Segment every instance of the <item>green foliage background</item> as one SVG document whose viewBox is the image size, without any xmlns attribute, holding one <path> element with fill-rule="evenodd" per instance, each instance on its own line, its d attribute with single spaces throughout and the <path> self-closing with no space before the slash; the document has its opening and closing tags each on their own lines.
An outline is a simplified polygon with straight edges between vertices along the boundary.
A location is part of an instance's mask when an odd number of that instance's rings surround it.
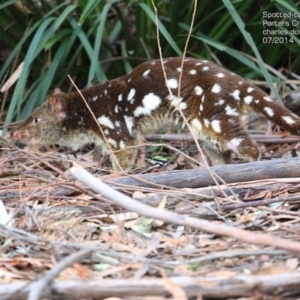
<svg viewBox="0 0 300 300">
<path fill-rule="evenodd" d="M 63 0 L 22 0 L 5 0 L 0 3 L 0 84 L 4 82 L 23 60 L 24 68 L 16 84 L 5 93 L 0 95 L 1 107 L 1 119 L 6 123 L 27 117 L 35 106 L 43 102 L 50 90 L 59 87 L 66 92 L 74 89 L 66 75 L 70 74 L 78 87 L 82 88 L 120 76 L 147 59 L 159 57 L 156 36 L 155 14 L 150 0 L 105 1 L 97 0 L 80 0 L 67 2 Z M 214 61 L 246 78 L 253 79 L 265 78 L 269 82 L 277 80 L 279 84 L 285 85 L 266 70 L 265 63 L 276 69 L 285 68 L 296 73 L 300 71 L 299 50 L 299 36 L 287 35 L 283 43 L 276 44 L 263 42 L 263 29 L 295 29 L 300 31 L 300 18 L 277 18 L 268 21 L 298 21 L 299 25 L 291 26 L 263 26 L 263 12 L 299 12 L 296 1 L 286 0 L 263 1 L 251 0 L 200 0 L 198 4 L 193 32 L 189 45 L 187 55 Z M 164 57 L 181 56 L 190 26 L 194 0 L 154 0 L 158 10 L 162 52 Z M 258 64 L 250 59 L 249 55 L 257 58 Z M 293 43 L 289 42 L 292 36 Z"/>
</svg>

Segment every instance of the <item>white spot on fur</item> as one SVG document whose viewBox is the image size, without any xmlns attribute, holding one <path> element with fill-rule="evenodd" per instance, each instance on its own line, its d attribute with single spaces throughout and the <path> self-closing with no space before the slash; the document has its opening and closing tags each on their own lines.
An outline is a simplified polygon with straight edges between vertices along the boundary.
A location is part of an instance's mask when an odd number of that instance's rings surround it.
<svg viewBox="0 0 300 300">
<path fill-rule="evenodd" d="M 104 132 L 105 135 L 108 135 L 109 134 L 109 130 L 107 129 L 105 129 Z"/>
<path fill-rule="evenodd" d="M 207 128 L 208 127 L 210 123 L 208 119 L 204 118 L 204 124 Z"/>
<path fill-rule="evenodd" d="M 203 64 L 201 62 L 197 62 L 195 65 L 198 66 Z"/>
<path fill-rule="evenodd" d="M 133 117 L 129 117 L 125 115 L 124 118 L 127 128 L 130 134 L 131 136 L 132 134 L 132 129 L 134 124 Z"/>
<path fill-rule="evenodd" d="M 178 83 L 177 79 L 172 78 L 172 79 L 167 80 L 167 84 L 171 89 L 175 89 L 178 88 Z"/>
<path fill-rule="evenodd" d="M 248 93 L 250 93 L 255 89 L 252 87 L 248 87 L 247 90 Z"/>
<path fill-rule="evenodd" d="M 183 100 L 182 96 L 181 98 L 179 98 L 176 96 L 172 95 L 168 95 L 167 98 L 167 100 L 171 101 L 171 105 L 175 107 L 176 109 L 177 110 L 178 110 L 178 106 L 181 110 L 186 109 L 187 105 L 185 104 L 187 103 L 181 102 Z"/>
<path fill-rule="evenodd" d="M 243 81 L 239 81 L 238 84 L 241 85 L 243 84 Z"/>
<path fill-rule="evenodd" d="M 240 96 L 238 95 L 240 95 L 240 91 L 239 90 L 235 90 L 234 92 L 229 95 L 232 95 L 235 100 L 240 100 Z"/>
<path fill-rule="evenodd" d="M 145 77 L 151 72 L 150 68 L 149 70 L 145 71 L 142 75 Z"/>
<path fill-rule="evenodd" d="M 219 73 L 215 75 L 219 78 L 224 78 L 225 76 L 225 74 L 220 72 L 221 73 Z"/>
<path fill-rule="evenodd" d="M 104 93 L 104 95 L 107 95 L 108 92 L 105 88 Z"/>
<path fill-rule="evenodd" d="M 290 116 L 282 116 L 282 118 L 286 123 L 291 125 L 295 123 L 297 121 L 293 120 Z"/>
<path fill-rule="evenodd" d="M 118 101 L 122 101 L 123 97 L 122 93 L 121 95 L 120 93 L 118 96 Z"/>
<path fill-rule="evenodd" d="M 126 147 L 126 145 L 122 139 L 119 143 L 120 150 L 121 149 L 127 148 Z"/>
<path fill-rule="evenodd" d="M 203 103 L 205 99 L 205 95 L 203 95 L 201 99 L 202 103 Z"/>
<path fill-rule="evenodd" d="M 145 95 L 142 101 L 142 106 L 138 106 L 134 111 L 134 116 L 139 117 L 137 116 L 144 115 L 150 115 L 152 111 L 156 109 L 160 104 L 161 102 L 161 98 L 157 96 L 153 93 L 148 93 L 150 94 Z"/>
<path fill-rule="evenodd" d="M 194 90 L 196 95 L 200 95 L 199 96 L 203 93 L 203 89 L 199 86 L 195 86 Z"/>
<path fill-rule="evenodd" d="M 132 88 L 132 90 L 131 88 L 127 98 L 128 101 L 132 100 L 135 95 L 136 91 L 136 90 Z"/>
<path fill-rule="evenodd" d="M 120 127 L 120 125 L 119 121 L 115 121 L 115 125 L 116 127 Z"/>
<path fill-rule="evenodd" d="M 179 107 L 181 110 L 185 110 L 187 108 L 187 104 L 185 102 L 181 102 L 179 106 Z M 182 101 L 182 98 L 181 99 Z"/>
<path fill-rule="evenodd" d="M 131 78 L 130 78 L 127 80 L 128 84 L 131 80 Z"/>
<path fill-rule="evenodd" d="M 199 133 L 202 131 L 202 125 L 198 119 L 194 119 L 191 121 L 191 125 L 194 129 L 195 127 L 196 132 Z"/>
<path fill-rule="evenodd" d="M 110 119 L 111 118 L 106 117 L 108 116 L 103 115 L 102 116 L 98 118 L 98 121 L 100 125 L 103 125 L 112 129 L 116 128 L 114 126 L 114 125 Z"/>
<path fill-rule="evenodd" d="M 179 72 L 182 72 L 182 68 L 180 67 L 179 66 L 176 70 Z"/>
<path fill-rule="evenodd" d="M 213 120 L 211 123 L 212 128 L 215 132 L 220 133 L 221 131 L 221 125 L 219 120 Z"/>
<path fill-rule="evenodd" d="M 203 105 L 201 103 L 199 109 L 201 111 L 203 111 Z"/>
<path fill-rule="evenodd" d="M 251 96 L 247 96 L 244 98 L 244 102 L 249 105 L 253 100 L 253 97 Z"/>
<path fill-rule="evenodd" d="M 220 106 L 224 104 L 225 102 L 225 100 L 223 99 L 219 99 L 218 102 L 215 103 L 215 106 Z"/>
<path fill-rule="evenodd" d="M 220 85 L 218 84 L 214 84 L 214 86 L 213 86 L 211 91 L 214 93 L 220 93 L 220 92 L 222 89 Z"/>
<path fill-rule="evenodd" d="M 189 71 L 190 76 L 191 75 L 194 75 L 198 72 L 194 69 L 193 69 Z"/>
<path fill-rule="evenodd" d="M 115 105 L 114 111 L 116 112 L 114 113 L 118 113 L 118 109 L 119 109 L 118 105 Z"/>
<path fill-rule="evenodd" d="M 262 97 L 267 101 L 270 102 L 274 102 L 273 101 L 270 97 L 264 96 L 266 97 Z"/>
<path fill-rule="evenodd" d="M 236 109 L 231 107 L 228 105 L 225 107 L 226 113 L 228 116 L 239 116 L 239 114 Z"/>
<path fill-rule="evenodd" d="M 256 99 L 255 101 L 254 99 L 254 101 L 257 105 L 260 101 Z"/>
<path fill-rule="evenodd" d="M 244 139 L 245 138 L 232 138 L 234 139 L 230 140 L 230 143 L 235 146 L 238 147 L 240 144 Z"/>
<path fill-rule="evenodd" d="M 95 102 L 98 98 L 98 96 L 93 96 L 92 98 L 92 102 L 93 100 Z"/>
<path fill-rule="evenodd" d="M 206 66 L 201 69 L 204 71 L 206 71 L 210 69 L 208 68 L 210 67 Z"/>
<path fill-rule="evenodd" d="M 270 117 L 274 116 L 274 112 L 272 108 L 266 107 L 264 107 L 264 111 L 266 111 L 266 112 Z"/>
<path fill-rule="evenodd" d="M 231 139 L 229 142 L 228 141 L 226 145 L 227 149 L 231 150 L 236 153 L 239 154 L 238 147 L 240 144 L 244 139 L 245 138 L 235 138 Z"/>
<path fill-rule="evenodd" d="M 116 148 L 117 147 L 117 143 L 114 139 L 110 138 L 107 139 L 107 140 L 109 144 L 110 144 L 114 147 Z"/>
</svg>

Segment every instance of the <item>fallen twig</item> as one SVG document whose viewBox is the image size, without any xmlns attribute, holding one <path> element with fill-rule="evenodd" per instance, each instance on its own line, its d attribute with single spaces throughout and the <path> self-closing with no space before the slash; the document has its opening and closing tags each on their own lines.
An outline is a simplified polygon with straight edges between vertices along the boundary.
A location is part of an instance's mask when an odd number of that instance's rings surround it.
<svg viewBox="0 0 300 300">
<path fill-rule="evenodd" d="M 285 296 L 299 294 L 300 290 L 300 273 L 283 273 L 285 274 L 267 275 L 243 275 L 233 276 L 196 277 L 184 276 L 170 277 L 169 280 L 183 289 L 189 297 L 198 296 L 200 292 L 204 297 L 223 298 L 254 295 L 255 291 L 265 293 L 269 296 L 285 291 Z M 164 279 L 151 278 L 151 280 L 147 279 L 136 279 L 132 278 L 126 279 L 99 279 L 94 280 L 82 281 L 54 281 L 52 285 L 51 289 L 45 289 L 41 294 L 41 299 L 72 299 L 72 300 L 89 298 L 102 299 L 108 297 L 115 297 L 152 296 L 170 296 L 165 287 Z M 21 300 L 25 299 L 29 292 L 30 288 L 27 283 L 0 284 L 0 300 Z"/>
<path fill-rule="evenodd" d="M 227 183 L 245 182 L 264 179 L 277 178 L 291 178 L 300 177 L 300 158 L 291 158 L 289 159 L 276 159 L 268 161 L 260 161 L 242 164 L 233 164 L 213 166 L 210 169 Z M 185 170 L 165 172 L 151 174 L 139 175 L 134 176 L 115 179 L 109 181 L 110 184 L 115 184 L 150 187 L 161 186 L 166 186 L 180 188 L 196 188 L 201 187 L 214 186 L 215 182 L 212 178 L 209 171 L 201 168 L 190 170 Z"/>
<path fill-rule="evenodd" d="M 128 210 L 136 212 L 146 217 L 162 220 L 162 221 L 179 225 L 184 225 L 199 229 L 208 232 L 219 235 L 229 236 L 248 243 L 274 247 L 287 250 L 296 253 L 300 253 L 300 243 L 264 234 L 259 234 L 237 228 L 223 224 L 222 225 L 207 221 L 198 219 L 191 217 L 177 214 L 172 212 L 151 207 L 138 202 L 120 192 L 115 190 L 89 173 L 77 164 L 75 164 L 70 170 L 72 174 L 75 178 L 88 186 L 97 193 L 101 194 L 105 198 L 109 200 L 113 203 L 119 205 Z"/>
<path fill-rule="evenodd" d="M 90 250 L 81 250 L 83 251 L 73 253 L 64 259 L 62 260 L 56 265 L 43 277 L 36 282 L 30 285 L 28 300 L 38 300 L 45 297 L 42 297 L 43 291 L 44 290 L 49 287 L 49 286 L 54 279 L 61 271 L 79 261 L 90 256 L 91 252 Z"/>
</svg>

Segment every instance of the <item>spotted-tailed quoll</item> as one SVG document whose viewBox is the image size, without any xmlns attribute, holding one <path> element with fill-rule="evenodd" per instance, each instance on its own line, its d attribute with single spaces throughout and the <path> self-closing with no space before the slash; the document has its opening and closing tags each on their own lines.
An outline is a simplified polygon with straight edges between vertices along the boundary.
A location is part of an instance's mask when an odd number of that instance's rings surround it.
<svg viewBox="0 0 300 300">
<path fill-rule="evenodd" d="M 114 151 L 112 158 L 113 170 L 119 170 L 119 166 L 124 170 L 130 168 L 134 164 L 137 154 L 137 146 L 141 141 L 143 135 L 163 127 L 177 124 L 182 121 L 181 110 L 197 137 L 203 140 L 206 150 L 216 163 L 229 163 L 229 150 L 236 152 L 238 156 L 249 161 L 257 160 L 259 153 L 257 144 L 250 138 L 241 122 L 241 115 L 248 109 L 261 114 L 286 130 L 294 134 L 300 134 L 300 118 L 270 98 L 267 94 L 251 83 L 209 61 L 191 58 L 186 58 L 182 68 L 182 58 L 170 58 L 162 60 L 166 79 L 164 75 L 161 60 L 154 60 L 143 63 L 137 67 L 129 74 L 94 86 L 81 91 L 97 120 L 97 123 L 78 92 L 64 93 L 57 89 L 47 97 L 45 102 L 34 110 L 31 116 L 23 122 L 13 134 L 14 139 L 29 145 L 41 145 L 58 144 L 68 146 L 92 143 Z M 99 129 L 100 123 L 105 139 Z"/>
</svg>

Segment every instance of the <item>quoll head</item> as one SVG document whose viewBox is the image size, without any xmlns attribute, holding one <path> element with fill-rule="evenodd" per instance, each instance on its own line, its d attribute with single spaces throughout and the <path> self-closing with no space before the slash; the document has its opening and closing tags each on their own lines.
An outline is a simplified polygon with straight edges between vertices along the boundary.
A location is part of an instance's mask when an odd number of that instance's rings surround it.
<svg viewBox="0 0 300 300">
<path fill-rule="evenodd" d="M 62 127 L 61 123 L 65 117 L 63 110 L 62 103 L 56 95 L 61 92 L 59 89 L 55 89 L 53 93 L 48 97 L 46 101 L 34 110 L 31 115 L 26 120 L 21 123 L 17 129 L 13 134 L 13 139 L 25 144 L 30 145 L 44 145 L 57 144 L 62 135 Z"/>
</svg>

